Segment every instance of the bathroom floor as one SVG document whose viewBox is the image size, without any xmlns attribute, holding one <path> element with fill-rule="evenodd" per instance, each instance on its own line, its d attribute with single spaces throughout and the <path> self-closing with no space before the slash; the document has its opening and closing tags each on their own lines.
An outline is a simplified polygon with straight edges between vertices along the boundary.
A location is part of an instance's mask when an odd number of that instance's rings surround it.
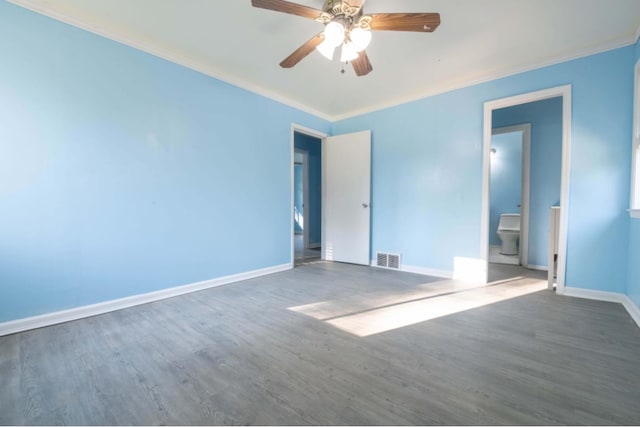
<svg viewBox="0 0 640 427">
<path fill-rule="evenodd" d="M 547 271 L 528 269 L 518 265 L 509 265 L 497 263 L 490 263 L 489 264 L 488 280 L 489 284 L 496 282 L 519 278 L 534 278 L 542 280 L 547 280 Z"/>
<path fill-rule="evenodd" d="M 496 263 L 514 265 L 520 265 L 519 255 L 506 255 L 500 254 L 500 246 L 496 246 L 492 245 L 489 249 L 489 263 Z"/>
</svg>

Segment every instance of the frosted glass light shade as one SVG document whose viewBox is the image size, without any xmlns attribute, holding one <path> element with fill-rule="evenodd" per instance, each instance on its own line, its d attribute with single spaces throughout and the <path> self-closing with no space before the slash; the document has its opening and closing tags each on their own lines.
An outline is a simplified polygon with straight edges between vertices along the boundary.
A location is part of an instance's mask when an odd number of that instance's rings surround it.
<svg viewBox="0 0 640 427">
<path fill-rule="evenodd" d="M 345 34 L 345 29 L 343 25 L 336 21 L 332 21 L 326 25 L 324 33 L 325 41 L 327 43 L 334 48 L 337 47 L 344 42 Z"/>
<path fill-rule="evenodd" d="M 330 44 L 326 40 L 319 44 L 316 48 L 323 56 L 329 60 L 333 60 L 334 54 L 336 48 Z"/>
<path fill-rule="evenodd" d="M 343 43 L 341 57 L 341 62 L 345 62 L 352 61 L 359 57 L 359 55 L 355 48 L 354 44 L 351 42 Z"/>
<path fill-rule="evenodd" d="M 365 30 L 359 27 L 357 27 L 350 31 L 350 39 L 354 46 L 354 47 L 358 53 L 366 49 L 369 45 L 371 41 L 372 35 L 371 31 Z"/>
</svg>

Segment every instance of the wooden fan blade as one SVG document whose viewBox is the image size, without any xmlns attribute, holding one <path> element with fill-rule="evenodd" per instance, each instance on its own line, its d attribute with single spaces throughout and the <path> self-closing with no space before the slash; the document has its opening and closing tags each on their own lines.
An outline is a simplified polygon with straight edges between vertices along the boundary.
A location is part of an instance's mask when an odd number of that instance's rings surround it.
<svg viewBox="0 0 640 427">
<path fill-rule="evenodd" d="M 291 14 L 300 16 L 311 19 L 316 19 L 322 14 L 321 10 L 316 9 L 302 5 L 281 0 L 252 0 L 252 5 L 255 7 Z"/>
<path fill-rule="evenodd" d="M 368 57 L 365 51 L 361 51 L 358 58 L 352 61 L 352 65 L 357 76 L 364 76 L 370 73 L 373 69 Z"/>
<path fill-rule="evenodd" d="M 284 68 L 291 68 L 294 66 L 311 53 L 324 39 L 323 33 L 321 32 L 309 40 L 301 46 L 288 57 L 281 62 L 280 66 Z"/>
<path fill-rule="evenodd" d="M 372 30 L 385 31 L 404 31 L 427 32 L 433 32 L 440 24 L 440 14 L 436 13 L 383 13 L 381 14 L 374 14 L 370 16 L 372 17 L 371 26 Z"/>
</svg>

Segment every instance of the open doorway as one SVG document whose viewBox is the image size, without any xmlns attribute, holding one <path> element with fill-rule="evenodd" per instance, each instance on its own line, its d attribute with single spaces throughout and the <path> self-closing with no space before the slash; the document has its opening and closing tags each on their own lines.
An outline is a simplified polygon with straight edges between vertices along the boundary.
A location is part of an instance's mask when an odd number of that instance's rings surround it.
<svg viewBox="0 0 640 427">
<path fill-rule="evenodd" d="M 512 115 L 519 112 L 516 107 L 508 107 L 494 112 L 494 127 L 492 131 L 490 194 L 490 208 L 489 257 L 490 269 L 492 264 L 499 264 L 528 266 L 528 237 L 529 225 L 531 128 L 531 123 L 497 128 L 495 124 L 503 116 Z M 523 116 L 530 117 L 526 108 L 528 104 L 524 104 Z"/>
<path fill-rule="evenodd" d="M 568 188 L 570 149 L 571 91 L 570 85 L 485 103 L 484 169 L 483 180 L 483 227 L 481 239 L 483 259 L 487 261 L 487 281 L 506 280 L 512 276 L 521 277 L 550 278 L 550 287 L 557 285 L 558 293 L 564 292 L 568 208 Z M 556 212 L 560 210 L 558 233 L 550 233 L 552 212 Z M 553 238 L 557 239 L 555 245 L 549 243 Z"/>
<path fill-rule="evenodd" d="M 322 214 L 322 142 L 319 137 L 301 132 L 294 129 L 293 138 L 294 153 L 293 160 L 293 253 L 294 266 L 319 260 L 321 256 Z"/>
</svg>

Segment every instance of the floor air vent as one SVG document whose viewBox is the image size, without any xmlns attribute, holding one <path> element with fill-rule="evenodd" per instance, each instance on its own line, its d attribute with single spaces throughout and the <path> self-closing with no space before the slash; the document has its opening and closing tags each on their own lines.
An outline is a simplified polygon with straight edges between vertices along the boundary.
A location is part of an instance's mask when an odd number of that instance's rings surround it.
<svg viewBox="0 0 640 427">
<path fill-rule="evenodd" d="M 377 267 L 400 270 L 400 254 L 394 254 L 378 252 L 376 254 L 376 265 Z"/>
</svg>

